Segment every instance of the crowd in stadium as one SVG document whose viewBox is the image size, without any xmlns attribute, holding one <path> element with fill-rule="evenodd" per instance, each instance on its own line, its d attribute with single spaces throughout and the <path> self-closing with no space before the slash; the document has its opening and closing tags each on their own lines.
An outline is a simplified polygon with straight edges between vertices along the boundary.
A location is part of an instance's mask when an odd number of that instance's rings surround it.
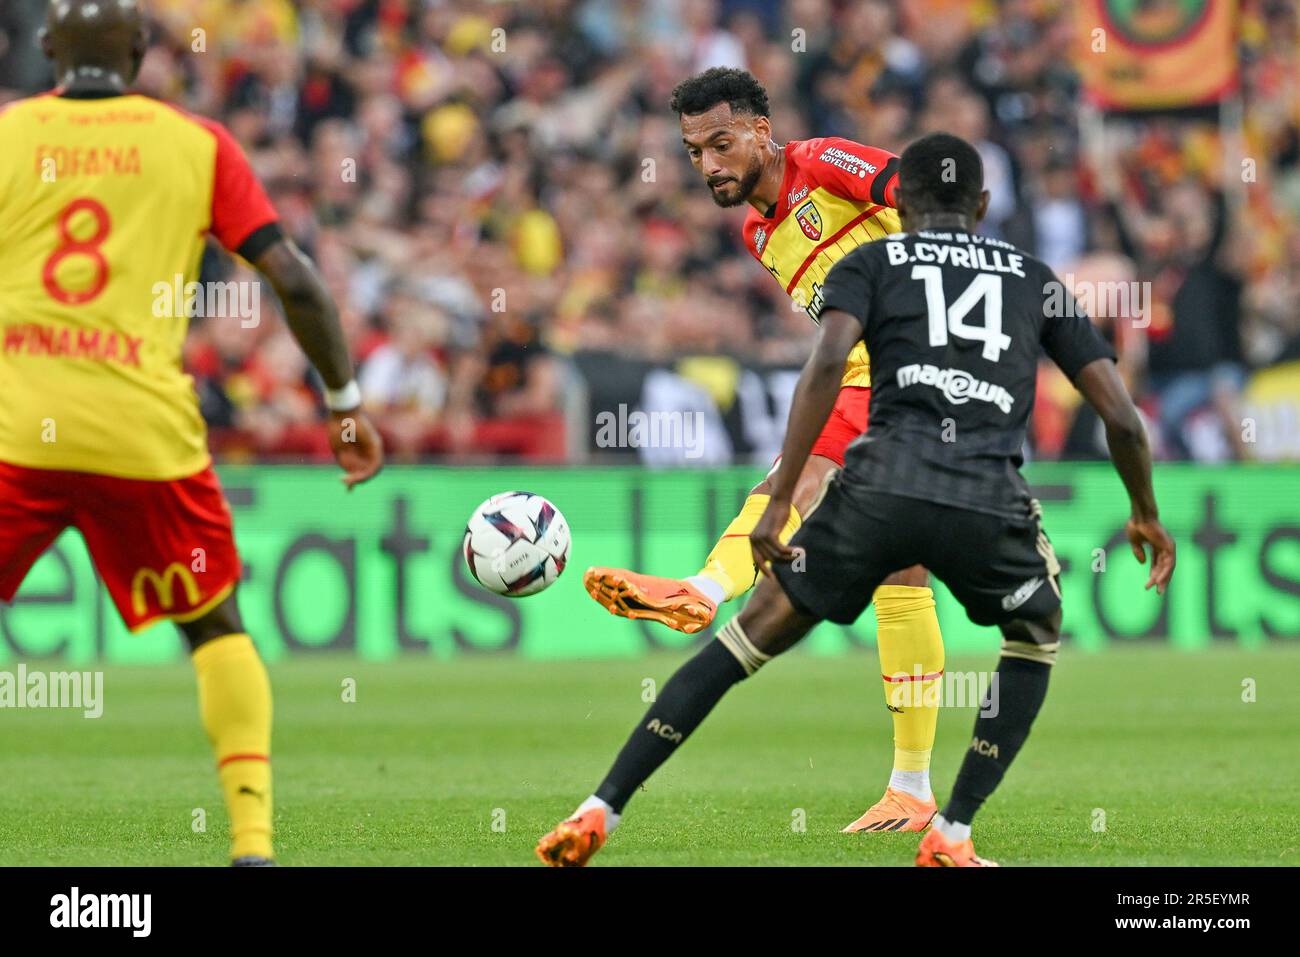
<svg viewBox="0 0 1300 957">
<path fill-rule="evenodd" d="M 1218 119 L 1193 116 L 1107 123 L 1105 135 L 1082 134 L 1080 80 L 1070 65 L 1075 26 L 1071 4 L 1058 0 L 647 0 L 641 3 L 557 0 L 524 3 L 402 0 L 151 0 L 156 36 L 137 88 L 224 121 L 244 145 L 293 236 L 320 263 L 351 339 L 363 393 L 396 461 L 427 456 L 515 455 L 554 461 L 572 453 L 563 436 L 576 378 L 570 354 L 602 349 L 651 359 L 717 353 L 759 363 L 801 363 L 814 330 L 739 242 L 743 210 L 716 208 L 684 156 L 668 94 L 682 77 L 714 64 L 747 67 L 768 87 L 778 140 L 835 134 L 898 152 L 920 133 L 944 128 L 978 144 L 992 196 L 986 230 L 1027 248 L 1074 280 L 1149 282 L 1153 297 L 1145 316 L 1094 314 L 1117 344 L 1123 374 L 1150 420 L 1160 456 L 1215 460 L 1253 457 L 1240 403 L 1251 372 L 1300 357 L 1300 70 L 1295 7 L 1279 0 L 1245 0 L 1242 23 L 1242 140 L 1226 143 Z M 303 357 L 277 317 L 251 328 L 211 318 L 194 322 L 186 354 L 220 455 L 327 459 L 320 402 Z M 1055 369 L 1043 368 L 1030 455 L 1047 458 L 1104 456 L 1097 428 Z M 0 14 L 0 95 L 15 96 L 48 87 L 51 78 L 32 40 L 45 0 L 7 0 Z M 214 249 L 204 264 L 204 278 L 241 276 L 241 265 Z M 1249 158 L 1249 176 L 1225 175 L 1225 149 Z"/>
</svg>

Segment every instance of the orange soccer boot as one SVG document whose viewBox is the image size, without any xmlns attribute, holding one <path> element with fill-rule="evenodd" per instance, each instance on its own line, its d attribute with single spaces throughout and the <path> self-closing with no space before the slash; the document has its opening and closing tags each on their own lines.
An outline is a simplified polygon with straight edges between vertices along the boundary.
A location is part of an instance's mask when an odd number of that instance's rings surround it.
<svg viewBox="0 0 1300 957">
<path fill-rule="evenodd" d="M 535 852 L 541 861 L 550 867 L 582 867 L 602 847 L 606 840 L 605 811 L 600 807 L 593 807 L 557 825 L 554 829 L 539 840 Z"/>
<path fill-rule="evenodd" d="M 592 567 L 583 576 L 584 585 L 592 598 L 612 614 L 632 619 L 648 619 L 688 634 L 696 633 L 707 627 L 716 614 L 716 604 L 692 585 L 682 580 L 640 574 L 624 569 Z"/>
<path fill-rule="evenodd" d="M 936 829 L 932 828 L 922 837 L 916 859 L 916 865 L 924 867 L 998 867 L 998 863 L 976 856 L 970 837 L 960 842 L 950 840 Z"/>
<path fill-rule="evenodd" d="M 937 805 L 933 798 L 923 800 L 903 791 L 887 788 L 883 797 L 860 817 L 843 829 L 843 833 L 870 831 L 879 832 L 893 831 L 898 832 L 919 832 L 924 830 L 937 811 Z"/>
</svg>

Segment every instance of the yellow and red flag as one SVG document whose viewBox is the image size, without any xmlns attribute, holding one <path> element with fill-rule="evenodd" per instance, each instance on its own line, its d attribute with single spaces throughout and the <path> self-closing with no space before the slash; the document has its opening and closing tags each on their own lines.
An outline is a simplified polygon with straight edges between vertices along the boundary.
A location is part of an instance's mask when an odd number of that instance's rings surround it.
<svg viewBox="0 0 1300 957">
<path fill-rule="evenodd" d="M 1237 0 L 1080 0 L 1076 7 L 1076 35 L 1075 58 L 1089 101 L 1104 109 L 1134 111 L 1191 107 L 1217 103 L 1236 88 L 1238 73 L 1237 39 L 1239 30 Z"/>
</svg>

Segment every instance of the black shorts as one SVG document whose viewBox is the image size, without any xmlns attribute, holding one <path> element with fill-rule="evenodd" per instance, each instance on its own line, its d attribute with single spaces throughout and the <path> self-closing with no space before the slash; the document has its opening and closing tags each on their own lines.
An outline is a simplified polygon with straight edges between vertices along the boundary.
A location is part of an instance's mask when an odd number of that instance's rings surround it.
<svg viewBox="0 0 1300 957">
<path fill-rule="evenodd" d="M 889 574 L 919 564 L 929 569 L 963 605 L 973 623 L 992 626 L 1016 619 L 1040 620 L 1060 606 L 1059 564 L 1040 523 L 1041 511 L 1036 499 L 1030 502 L 1022 519 L 1007 518 L 922 500 L 849 487 L 838 474 L 829 481 L 822 498 L 789 543 L 804 552 L 794 563 L 773 563 L 774 574 L 797 610 L 806 615 L 846 625 L 856 620 L 871 601 L 873 593 Z"/>
</svg>

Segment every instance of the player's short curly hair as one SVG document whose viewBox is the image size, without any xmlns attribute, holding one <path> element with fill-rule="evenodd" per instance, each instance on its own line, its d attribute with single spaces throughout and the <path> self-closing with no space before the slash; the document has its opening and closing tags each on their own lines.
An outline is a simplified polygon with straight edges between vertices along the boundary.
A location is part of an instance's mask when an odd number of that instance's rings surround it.
<svg viewBox="0 0 1300 957">
<path fill-rule="evenodd" d="M 899 190 L 908 209 L 916 213 L 924 211 L 972 211 L 978 206 L 983 188 L 983 170 L 980 155 L 970 143 L 952 134 L 937 132 L 919 138 L 906 148 L 900 157 Z"/>
<path fill-rule="evenodd" d="M 770 117 L 770 105 L 766 90 L 750 72 L 741 69 L 724 67 L 713 67 L 688 78 L 677 85 L 673 91 L 670 106 L 675 113 L 693 115 L 704 113 L 720 103 L 727 102 L 734 113 L 744 112 L 757 116 Z"/>
</svg>

